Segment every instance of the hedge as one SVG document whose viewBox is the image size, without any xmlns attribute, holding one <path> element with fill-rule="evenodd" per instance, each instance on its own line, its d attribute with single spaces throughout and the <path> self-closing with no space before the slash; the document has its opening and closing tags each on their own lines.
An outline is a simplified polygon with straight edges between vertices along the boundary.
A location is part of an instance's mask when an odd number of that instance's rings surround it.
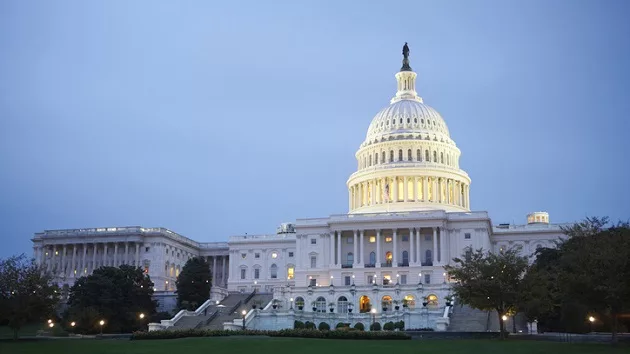
<svg viewBox="0 0 630 354">
<path fill-rule="evenodd" d="M 322 338 L 320 339 L 377 339 L 400 340 L 410 339 L 411 337 L 403 332 L 375 332 L 353 331 L 318 331 L 303 329 L 285 329 L 276 331 L 254 330 L 241 330 L 237 331 L 225 330 L 209 330 L 190 329 L 186 330 L 163 330 L 147 332 L 133 332 L 131 340 L 171 339 L 191 337 L 210 337 L 233 336 L 258 336 L 281 337 Z"/>
</svg>

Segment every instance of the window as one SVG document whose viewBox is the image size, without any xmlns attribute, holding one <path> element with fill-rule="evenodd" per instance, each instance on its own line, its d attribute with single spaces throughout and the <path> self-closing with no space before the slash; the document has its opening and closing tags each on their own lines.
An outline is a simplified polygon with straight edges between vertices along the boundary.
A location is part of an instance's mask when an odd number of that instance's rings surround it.
<svg viewBox="0 0 630 354">
<path fill-rule="evenodd" d="M 320 312 L 325 313 L 326 311 L 326 301 L 324 297 L 318 297 L 315 303 L 316 312 Z"/>
<path fill-rule="evenodd" d="M 376 237 L 374 236 L 370 236 L 369 239 L 369 243 L 375 243 L 376 241 Z"/>
<path fill-rule="evenodd" d="M 437 152 L 435 151 L 433 151 L 433 162 L 437 162 Z"/>
<path fill-rule="evenodd" d="M 432 263 L 432 251 L 430 250 L 426 250 L 425 255 L 425 261 L 428 263 Z"/>
<path fill-rule="evenodd" d="M 388 236 L 386 237 L 385 238 L 385 242 L 387 243 L 391 243 L 392 241 L 392 237 Z"/>
<path fill-rule="evenodd" d="M 377 152 L 375 155 L 375 165 L 379 163 L 379 156 Z"/>
<path fill-rule="evenodd" d="M 260 253 L 255 253 L 255 258 L 258 259 L 260 258 Z"/>
<path fill-rule="evenodd" d="M 402 238 L 402 242 L 408 242 L 409 240 L 409 236 L 407 235 L 403 235 Z"/>
<path fill-rule="evenodd" d="M 407 275 L 405 274 L 401 275 L 400 276 L 400 284 L 405 285 L 407 284 Z"/>
<path fill-rule="evenodd" d="M 386 154 L 383 150 L 382 155 L 382 163 L 385 163 L 386 161 Z"/>
<path fill-rule="evenodd" d="M 346 243 L 349 244 L 353 244 L 354 242 L 354 238 L 352 237 L 347 237 L 346 240 L 347 240 Z"/>
<path fill-rule="evenodd" d="M 311 243 L 313 245 L 317 244 L 317 239 L 315 238 L 311 238 L 310 244 Z"/>
<path fill-rule="evenodd" d="M 241 256 L 244 260 L 246 257 L 246 253 L 242 253 Z"/>
<path fill-rule="evenodd" d="M 272 252 L 271 257 L 272 259 L 276 259 L 278 257 L 278 253 L 276 252 Z"/>
<path fill-rule="evenodd" d="M 430 162 L 429 151 L 427 150 L 425 150 L 425 161 Z"/>
<path fill-rule="evenodd" d="M 345 276 L 344 279 L 344 285 L 348 286 L 351 285 L 351 276 Z"/>
<path fill-rule="evenodd" d="M 399 151 L 398 157 L 398 161 L 402 161 L 403 159 L 403 151 L 401 148 Z"/>
<path fill-rule="evenodd" d="M 151 247 L 145 247 L 145 252 L 149 252 L 150 248 Z"/>
<path fill-rule="evenodd" d="M 341 314 L 346 313 L 348 313 L 348 303 L 349 303 L 346 297 L 344 296 L 342 296 L 338 298 L 337 305 L 337 313 Z"/>
<path fill-rule="evenodd" d="M 317 257 L 315 256 L 311 256 L 310 260 L 311 266 L 311 268 L 316 268 L 317 266 Z"/>
<path fill-rule="evenodd" d="M 294 279 L 294 267 L 293 265 L 289 265 L 287 269 L 287 279 L 290 280 Z"/>
<path fill-rule="evenodd" d="M 442 163 L 443 165 L 444 161 L 444 155 L 442 151 L 440 154 L 440 163 Z"/>
<path fill-rule="evenodd" d="M 409 255 L 408 251 L 404 250 L 406 251 L 403 251 L 402 256 L 403 263 L 404 265 L 408 265 L 409 263 Z"/>
<path fill-rule="evenodd" d="M 370 264 L 373 265 L 376 263 L 376 259 L 375 252 L 371 252 L 369 256 Z"/>
<path fill-rule="evenodd" d="M 353 253 L 352 252 L 348 252 L 350 253 L 347 253 L 346 261 L 346 265 L 352 265 L 354 261 Z"/>
<path fill-rule="evenodd" d="M 288 257 L 290 258 L 294 257 L 294 252 L 288 252 Z"/>
<path fill-rule="evenodd" d="M 471 234 L 469 233 L 465 233 L 465 239 L 471 239 Z"/>
<path fill-rule="evenodd" d="M 425 274 L 424 277 L 424 283 L 426 284 L 430 284 L 431 280 L 431 278 L 430 274 Z"/>
<path fill-rule="evenodd" d="M 255 268 L 254 271 L 254 279 L 259 279 L 260 277 L 260 270 L 259 268 Z"/>
<path fill-rule="evenodd" d="M 417 161 L 422 161 L 421 155 L 421 151 L 419 148 L 417 151 L 417 158 L 416 156 Z"/>
<path fill-rule="evenodd" d="M 271 279 L 277 279 L 277 272 L 278 268 L 276 264 L 272 264 L 270 268 L 270 271 Z"/>
<path fill-rule="evenodd" d="M 389 162 L 393 162 L 394 158 L 394 154 L 393 150 L 390 150 L 390 157 Z"/>
<path fill-rule="evenodd" d="M 370 284 L 374 283 L 374 279 L 373 275 L 368 275 L 367 278 L 367 283 Z"/>
<path fill-rule="evenodd" d="M 309 286 L 316 286 L 317 284 L 317 283 L 316 279 L 312 278 L 310 278 L 309 281 Z"/>
<path fill-rule="evenodd" d="M 246 270 L 247 269 L 243 268 L 241 270 L 241 279 L 246 279 Z"/>
<path fill-rule="evenodd" d="M 408 161 L 412 161 L 412 151 L 410 148 L 408 151 Z"/>
</svg>

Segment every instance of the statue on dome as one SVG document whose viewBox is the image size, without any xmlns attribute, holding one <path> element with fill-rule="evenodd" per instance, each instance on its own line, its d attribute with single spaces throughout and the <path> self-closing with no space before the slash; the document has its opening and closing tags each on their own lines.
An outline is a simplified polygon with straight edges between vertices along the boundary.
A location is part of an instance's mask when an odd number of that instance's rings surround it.
<svg viewBox="0 0 630 354">
<path fill-rule="evenodd" d="M 409 48 L 407 42 L 404 43 L 406 44 L 404 44 L 402 52 L 404 59 L 407 59 L 409 56 Z"/>
</svg>

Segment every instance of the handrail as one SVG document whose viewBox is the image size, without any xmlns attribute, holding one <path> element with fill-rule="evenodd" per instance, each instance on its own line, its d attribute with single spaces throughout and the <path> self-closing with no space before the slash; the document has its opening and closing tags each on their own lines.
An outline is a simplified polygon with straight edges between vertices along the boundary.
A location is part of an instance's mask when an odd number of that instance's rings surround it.
<svg viewBox="0 0 630 354">
<path fill-rule="evenodd" d="M 256 290 L 253 290 L 252 293 L 249 294 L 243 301 L 244 304 L 246 304 L 255 296 L 256 292 Z"/>
<path fill-rule="evenodd" d="M 218 310 L 214 312 L 213 312 L 209 318 L 204 321 L 201 321 L 193 328 L 197 329 L 202 328 L 200 327 L 206 326 L 214 319 L 218 316 L 219 312 Z"/>
</svg>

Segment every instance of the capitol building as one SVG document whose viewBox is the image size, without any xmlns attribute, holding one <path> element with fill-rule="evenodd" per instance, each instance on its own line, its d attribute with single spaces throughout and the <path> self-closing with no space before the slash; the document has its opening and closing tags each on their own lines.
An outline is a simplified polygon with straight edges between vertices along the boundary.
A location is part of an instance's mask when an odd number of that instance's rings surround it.
<svg viewBox="0 0 630 354">
<path fill-rule="evenodd" d="M 469 247 L 495 251 L 519 245 L 523 255 L 530 256 L 540 247 L 553 247 L 554 241 L 564 236 L 559 225 L 550 223 L 547 212 L 531 212 L 523 225 L 493 224 L 488 212 L 471 210 L 470 192 L 471 178 L 460 166 L 461 151 L 451 137 L 448 126 L 437 110 L 427 105 L 416 91 L 417 74 L 410 67 L 408 47 L 404 45 L 402 66 L 396 75 L 396 91 L 389 104 L 376 114 L 368 126 L 365 139 L 356 152 L 357 170 L 346 180 L 348 195 L 348 213 L 317 218 L 305 218 L 281 224 L 275 234 L 230 236 L 223 242 L 199 242 L 164 228 L 144 227 L 110 227 L 42 231 L 32 238 L 35 259 L 53 273 L 60 285 L 66 289 L 79 277 L 89 274 L 98 267 L 127 264 L 143 268 L 151 276 L 162 310 L 174 307 L 176 278 L 187 260 L 194 257 L 206 257 L 211 268 L 213 285 L 207 301 L 195 311 L 181 311 L 172 319 L 149 325 L 152 330 L 173 327 L 246 328 L 269 329 L 292 328 L 295 321 L 319 323 L 324 322 L 333 327 L 338 323 L 363 324 L 367 329 L 372 322 L 404 321 L 406 328 L 432 328 L 436 330 L 454 330 L 458 306 L 447 307 L 451 281 L 443 269 Z M 466 314 L 461 312 L 457 326 L 466 321 Z"/>
</svg>

